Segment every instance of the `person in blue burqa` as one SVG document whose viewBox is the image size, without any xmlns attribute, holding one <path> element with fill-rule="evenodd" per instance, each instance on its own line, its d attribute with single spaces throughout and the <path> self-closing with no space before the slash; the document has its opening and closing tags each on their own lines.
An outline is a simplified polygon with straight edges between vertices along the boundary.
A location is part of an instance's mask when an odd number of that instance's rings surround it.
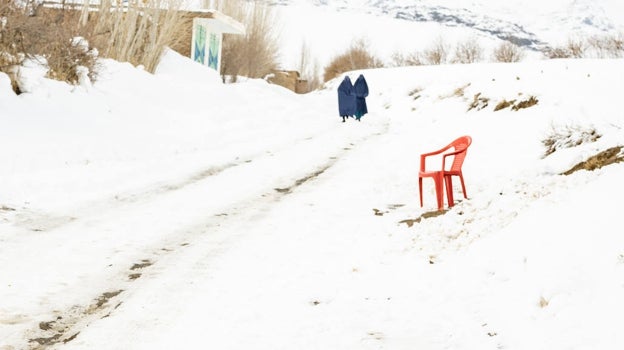
<svg viewBox="0 0 624 350">
<path fill-rule="evenodd" d="M 342 118 L 342 122 L 345 122 L 346 118 L 355 115 L 356 111 L 356 103 L 355 99 L 354 88 L 349 77 L 350 76 L 345 76 L 338 88 L 338 100 L 339 114 Z"/>
<path fill-rule="evenodd" d="M 367 108 L 366 102 L 365 98 L 367 97 L 369 92 L 367 83 L 363 75 L 361 73 L 356 80 L 354 86 L 354 90 L 356 99 L 355 108 L 355 117 L 359 122 L 362 116 L 368 113 Z"/>
</svg>

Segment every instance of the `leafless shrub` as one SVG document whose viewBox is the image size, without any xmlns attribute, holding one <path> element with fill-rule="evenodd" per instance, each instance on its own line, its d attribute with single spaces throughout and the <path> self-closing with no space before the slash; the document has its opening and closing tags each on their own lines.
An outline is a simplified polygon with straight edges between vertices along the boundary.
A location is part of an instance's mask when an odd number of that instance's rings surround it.
<svg viewBox="0 0 624 350">
<path fill-rule="evenodd" d="M 591 37 L 587 40 L 587 44 L 591 50 L 593 55 L 597 58 L 619 58 L 624 57 L 624 34 L 621 33 L 616 35 L 596 36 Z"/>
<path fill-rule="evenodd" d="M 470 104 L 468 110 L 469 111 L 473 109 L 479 110 L 483 109 L 489 105 L 489 98 L 481 96 L 481 93 L 478 93 L 474 95 L 473 100 Z"/>
<path fill-rule="evenodd" d="M 569 39 L 566 45 L 552 48 L 548 49 L 545 53 L 547 57 L 552 59 L 565 58 L 582 58 L 584 55 L 587 48 L 587 44 L 583 40 L 579 39 Z"/>
<path fill-rule="evenodd" d="M 374 68 L 378 68 L 383 66 L 383 63 L 376 57 L 367 51 L 367 42 L 363 39 L 357 39 L 345 53 L 341 54 L 332 60 L 329 65 L 325 67 L 323 80 L 326 82 L 345 72 L 359 69 Z"/>
<path fill-rule="evenodd" d="M 431 47 L 423 52 L 423 59 L 426 64 L 431 65 L 437 65 L 441 64 L 446 63 L 448 54 L 448 46 L 442 37 L 438 37 Z"/>
<path fill-rule="evenodd" d="M 610 42 L 610 46 L 611 50 L 617 52 L 617 57 L 622 57 L 624 53 L 624 33 L 620 32 L 620 33 L 611 37 Z"/>
<path fill-rule="evenodd" d="M 96 65 L 97 51 L 89 49 L 88 44 L 92 28 L 85 26 L 77 26 L 80 16 L 79 12 L 70 7 L 62 6 L 55 8 L 25 6 L 17 2 L 9 0 L 0 0 L 0 71 L 7 72 L 11 79 L 14 92 L 20 93 L 18 74 L 19 68 L 25 58 L 37 59 L 49 66 L 48 76 L 55 79 L 72 83 L 77 83 L 80 75 L 94 79 L 96 74 Z"/>
<path fill-rule="evenodd" d="M 498 111 L 510 107 L 513 111 L 517 111 L 521 109 L 528 108 L 537 104 L 538 104 L 539 100 L 534 96 L 530 96 L 528 99 L 518 101 L 515 99 L 508 101 L 504 99 L 495 106 L 494 111 Z"/>
<path fill-rule="evenodd" d="M 459 63 L 466 64 L 473 63 L 478 61 L 482 59 L 483 54 L 483 50 L 476 38 L 470 38 L 465 41 L 458 43 L 454 53 L 454 56 L 451 62 L 454 63 Z"/>
<path fill-rule="evenodd" d="M 508 101 L 504 99 L 501 101 L 495 106 L 494 111 L 498 111 L 514 105 L 515 101 L 515 100 Z"/>
<path fill-rule="evenodd" d="M 560 149 L 575 147 L 584 143 L 595 142 L 602 136 L 593 128 L 583 128 L 579 126 L 573 126 L 568 125 L 559 127 L 551 126 L 551 130 L 547 136 L 541 143 L 547 148 L 543 157 L 546 157 L 551 154 Z"/>
<path fill-rule="evenodd" d="M 423 61 L 420 53 L 416 52 L 404 54 L 406 53 L 396 52 L 391 55 L 391 62 L 392 66 L 397 67 L 414 66 L 418 66 L 423 65 Z"/>
<path fill-rule="evenodd" d="M 517 111 L 521 109 L 528 108 L 537 104 L 538 104 L 539 100 L 535 97 L 531 95 L 528 99 L 520 101 L 517 103 L 513 104 L 512 109 L 512 110 Z"/>
<path fill-rule="evenodd" d="M 278 67 L 279 45 L 279 28 L 275 26 L 276 20 L 276 15 L 272 8 L 259 2 L 251 2 L 239 0 L 220 0 L 217 6 L 224 13 L 245 24 L 247 33 L 243 36 L 235 35 L 225 36 L 223 40 L 221 73 L 225 81 L 226 76 L 231 76 L 230 81 L 236 81 L 237 76 L 246 76 L 252 78 L 262 78 Z"/>
<path fill-rule="evenodd" d="M 23 9 L 18 7 L 14 1 L 8 0 L 0 0 L 0 72 L 6 73 L 11 80 L 11 84 L 13 89 L 16 93 L 20 93 L 17 81 L 17 75 L 19 67 L 25 57 L 24 53 L 26 45 L 24 43 L 24 36 L 23 32 L 25 31 L 27 16 Z"/>
<path fill-rule="evenodd" d="M 86 77 L 91 81 L 95 81 L 97 74 L 97 50 L 91 49 L 87 41 L 84 38 L 76 37 L 64 42 L 56 41 L 50 43 L 47 49 L 46 61 L 49 68 L 47 75 L 50 78 L 71 83 L 76 84 Z"/>
<path fill-rule="evenodd" d="M 547 57 L 552 59 L 561 58 L 619 58 L 624 57 L 624 34 L 621 33 L 613 35 L 604 35 L 600 36 L 596 35 L 583 39 L 570 39 L 566 45 L 561 46 L 549 49 L 545 53 Z"/>
<path fill-rule="evenodd" d="M 574 58 L 582 58 L 586 49 L 586 45 L 582 40 L 578 40 L 570 39 L 567 44 L 567 48 L 568 50 Z"/>
<path fill-rule="evenodd" d="M 509 41 L 504 41 L 497 47 L 496 47 L 493 53 L 493 60 L 497 62 L 504 62 L 508 63 L 521 61 L 524 57 L 524 52 L 518 46 L 513 43 Z"/>
<path fill-rule="evenodd" d="M 553 47 L 555 48 L 550 48 L 545 51 L 546 56 L 551 59 L 570 58 L 572 57 L 570 52 L 564 47 Z"/>
<path fill-rule="evenodd" d="M 182 13 L 178 11 L 180 7 L 176 0 L 132 0 L 121 6 L 121 1 L 101 0 L 98 8 L 92 7 L 89 12 L 89 2 L 81 3 L 60 2 L 55 7 L 36 6 L 19 6 L 17 2 L 10 0 L 0 0 L 0 51 L 3 62 L 0 62 L 0 70 L 6 65 L 13 70 L 15 64 L 21 64 L 19 57 L 44 58 L 49 69 L 48 77 L 77 84 L 82 78 L 87 77 L 93 80 L 97 73 L 97 55 L 144 66 L 149 71 L 153 72 L 165 47 L 175 43 Z"/>
</svg>

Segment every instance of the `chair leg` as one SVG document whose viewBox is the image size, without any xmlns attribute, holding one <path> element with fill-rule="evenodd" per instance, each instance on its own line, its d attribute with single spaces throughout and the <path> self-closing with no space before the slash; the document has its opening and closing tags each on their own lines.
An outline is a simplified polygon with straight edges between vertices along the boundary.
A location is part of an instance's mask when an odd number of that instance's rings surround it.
<svg viewBox="0 0 624 350">
<path fill-rule="evenodd" d="M 442 172 L 441 172 L 432 177 L 435 185 L 436 198 L 438 207 L 438 210 L 442 210 L 444 205 L 443 203 L 444 191 L 444 176 Z M 423 208 L 423 200 L 422 181 L 422 177 L 419 177 L 419 190 L 420 204 Z"/>
<path fill-rule="evenodd" d="M 448 175 L 444 177 L 446 187 L 447 195 L 448 206 L 453 208 L 454 204 L 453 190 L 452 183 L 452 175 Z"/>
<path fill-rule="evenodd" d="M 444 186 L 444 178 L 442 174 L 443 173 L 441 173 L 434 177 L 435 184 L 436 196 L 438 206 L 438 210 L 443 210 L 443 206 Z"/>
<path fill-rule="evenodd" d="M 419 177 L 419 186 L 420 202 L 420 206 L 423 207 L 423 202 L 422 185 L 422 179 L 423 181 L 422 177 Z"/>
<path fill-rule="evenodd" d="M 459 174 L 461 184 L 464 197 L 465 198 L 467 199 L 467 197 L 464 181 L 463 176 L 460 172 L 460 176 Z"/>
</svg>

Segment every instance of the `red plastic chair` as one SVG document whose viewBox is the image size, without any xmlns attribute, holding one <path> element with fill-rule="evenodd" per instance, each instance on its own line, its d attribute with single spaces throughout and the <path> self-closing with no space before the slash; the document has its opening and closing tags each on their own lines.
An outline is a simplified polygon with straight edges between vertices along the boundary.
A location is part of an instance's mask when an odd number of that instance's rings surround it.
<svg viewBox="0 0 624 350">
<path fill-rule="evenodd" d="M 458 138 L 443 148 L 436 151 L 423 154 L 420 155 L 419 188 L 420 196 L 420 205 L 423 206 L 422 181 L 424 177 L 430 177 L 434 179 L 438 211 L 443 209 L 444 184 L 446 188 L 448 204 L 451 208 L 454 204 L 452 184 L 452 176 L 459 176 L 464 197 L 467 198 L 463 176 L 461 168 L 472 140 L 471 136 L 463 136 Z M 440 170 L 426 170 L 426 158 L 430 156 L 437 155 L 452 149 L 452 152 L 442 154 L 442 166 Z M 453 155 L 453 160 L 449 170 L 446 170 L 446 158 Z"/>
</svg>

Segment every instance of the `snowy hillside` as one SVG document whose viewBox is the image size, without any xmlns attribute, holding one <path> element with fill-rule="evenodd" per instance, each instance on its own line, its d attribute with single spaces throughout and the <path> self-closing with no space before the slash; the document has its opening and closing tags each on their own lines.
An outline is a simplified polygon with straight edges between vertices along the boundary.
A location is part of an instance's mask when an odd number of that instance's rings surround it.
<svg viewBox="0 0 624 350">
<path fill-rule="evenodd" d="M 284 65 L 290 68 L 296 68 L 297 59 L 301 52 L 301 46 L 304 41 L 323 65 L 357 38 L 365 38 L 369 40 L 372 52 L 387 61 L 394 52 L 401 50 L 419 50 L 427 47 L 440 37 L 452 45 L 467 38 L 476 38 L 487 50 L 503 40 L 512 40 L 529 51 L 530 57 L 539 57 L 537 51 L 564 44 L 570 39 L 584 38 L 594 35 L 615 35 L 624 32 L 624 3 L 618 0 L 558 0 L 554 1 L 520 0 L 503 1 L 491 0 L 478 0 L 467 2 L 448 0 L 427 0 L 411 1 L 391 0 L 349 1 L 282 0 L 271 2 L 277 5 L 283 21 Z"/>
</svg>

